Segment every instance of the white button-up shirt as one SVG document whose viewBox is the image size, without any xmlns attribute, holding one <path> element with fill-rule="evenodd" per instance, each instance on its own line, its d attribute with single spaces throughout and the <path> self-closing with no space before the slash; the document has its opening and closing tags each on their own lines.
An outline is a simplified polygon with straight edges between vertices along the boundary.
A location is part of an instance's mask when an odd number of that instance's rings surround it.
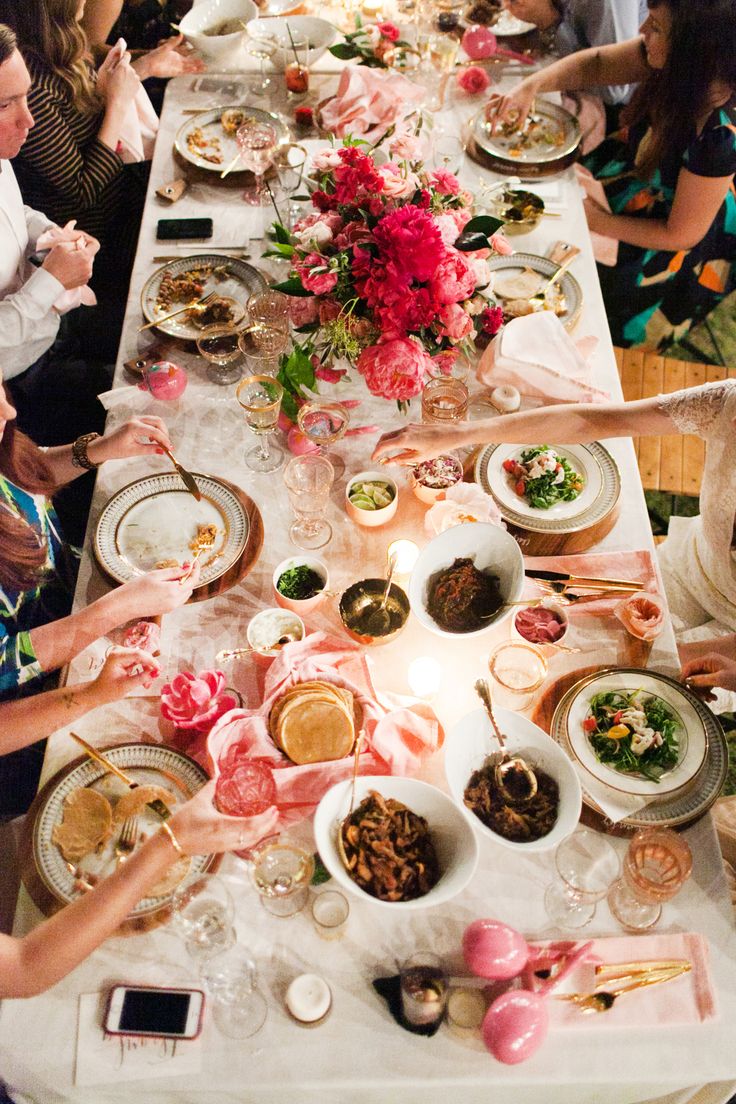
<svg viewBox="0 0 736 1104">
<path fill-rule="evenodd" d="M 50 273 L 31 264 L 27 257 L 35 250 L 38 237 L 54 223 L 44 215 L 24 205 L 12 167 L 8 161 L 0 161 L 0 363 L 4 379 L 12 379 L 31 365 L 52 345 L 59 327 L 59 316 L 52 306 L 64 290 L 63 285 Z"/>
</svg>

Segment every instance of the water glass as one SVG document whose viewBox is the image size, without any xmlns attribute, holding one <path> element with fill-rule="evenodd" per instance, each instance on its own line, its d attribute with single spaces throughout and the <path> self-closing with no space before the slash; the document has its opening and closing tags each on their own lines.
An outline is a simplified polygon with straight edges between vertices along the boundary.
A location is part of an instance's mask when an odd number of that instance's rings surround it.
<svg viewBox="0 0 736 1104">
<path fill-rule="evenodd" d="M 548 665 L 545 655 L 538 647 L 527 643 L 512 641 L 501 645 L 495 649 L 489 658 L 488 666 L 493 685 L 493 700 L 501 707 L 517 711 L 526 709 L 532 704 L 547 675 Z"/>
<path fill-rule="evenodd" d="M 238 362 L 242 360 L 242 354 L 239 344 L 239 335 L 235 326 L 229 323 L 216 323 L 204 328 L 197 341 L 197 348 L 201 356 L 209 362 L 207 374 L 210 381 L 220 386 L 230 385 L 238 381 L 242 374 L 242 368 Z"/>
<path fill-rule="evenodd" d="M 253 374 L 276 377 L 279 369 L 279 360 L 288 345 L 289 337 L 288 324 L 283 321 L 276 322 L 255 320 L 239 334 L 239 349 L 248 359 Z"/>
<path fill-rule="evenodd" d="M 268 843 L 253 855 L 252 877 L 264 908 L 273 915 L 284 918 L 292 916 L 302 910 L 308 899 L 309 887 L 314 870 L 314 859 L 312 854 L 282 838 L 277 838 L 274 842 Z"/>
<path fill-rule="evenodd" d="M 251 27 L 248 32 L 248 36 L 245 41 L 245 50 L 248 55 L 258 60 L 260 64 L 259 78 L 248 84 L 248 91 L 257 96 L 265 95 L 273 90 L 274 84 L 273 78 L 265 73 L 265 62 L 272 58 L 278 46 L 273 35 L 256 27 Z"/>
<path fill-rule="evenodd" d="M 433 135 L 432 146 L 432 164 L 435 169 L 448 171 L 457 176 L 461 173 L 465 160 L 466 155 L 465 144 L 459 136 L 439 131 Z"/>
<path fill-rule="evenodd" d="M 259 472 L 272 472 L 281 467 L 284 457 L 283 450 L 275 446 L 269 449 L 268 437 L 276 430 L 283 396 L 283 389 L 280 383 L 269 375 L 254 375 L 245 378 L 238 386 L 236 394 L 239 403 L 245 414 L 246 426 L 258 437 L 258 443 L 246 451 L 245 456 L 246 464 L 251 470 Z"/>
<path fill-rule="evenodd" d="M 605 897 L 612 882 L 617 878 L 620 871 L 620 863 L 616 850 L 604 836 L 587 829 L 576 831 L 559 845 L 555 854 L 555 864 L 560 880 L 549 885 L 544 898 L 546 911 L 552 922 L 561 928 L 577 928 L 585 926 L 593 918 L 597 902 Z"/>
<path fill-rule="evenodd" d="M 201 873 L 189 877 L 178 886 L 171 899 L 172 923 L 184 941 L 187 951 L 195 959 L 206 960 L 225 951 L 235 943 L 235 933 L 233 928 L 234 902 L 224 882 L 214 874 Z"/>
<path fill-rule="evenodd" d="M 247 312 L 251 323 L 260 323 L 266 326 L 274 326 L 278 329 L 288 331 L 289 319 L 289 297 L 283 293 L 270 288 L 265 291 L 252 294 L 247 302 Z"/>
<path fill-rule="evenodd" d="M 611 912 L 622 925 L 632 931 L 648 930 L 660 920 L 663 902 L 671 899 L 679 892 L 692 871 L 692 853 L 685 839 L 672 829 L 654 828 L 639 830 L 631 840 L 623 865 L 623 877 L 614 883 L 608 894 L 608 901 Z"/>
<path fill-rule="evenodd" d="M 448 978 L 442 962 L 435 954 L 428 952 L 416 952 L 400 965 L 400 990 L 402 1013 L 405 1020 L 410 1024 L 417 1026 L 427 1026 L 435 1024 L 443 1018 L 448 994 Z"/>
<path fill-rule="evenodd" d="M 290 459 L 284 473 L 284 481 L 288 491 L 295 520 L 290 529 L 291 540 L 297 547 L 307 550 L 323 547 L 332 537 L 332 527 L 324 517 L 334 479 L 334 469 L 329 460 L 319 454 L 308 454 Z"/>
<path fill-rule="evenodd" d="M 467 386 L 463 381 L 452 376 L 441 375 L 428 380 L 422 392 L 422 421 L 426 423 L 445 424 L 462 421 L 467 417 L 469 394 Z"/>
<path fill-rule="evenodd" d="M 267 1017 L 267 1004 L 258 987 L 255 963 L 242 947 L 235 946 L 213 958 L 201 969 L 201 978 L 212 1001 L 214 1022 L 225 1036 L 239 1039 L 251 1037 L 261 1029 Z"/>
<path fill-rule="evenodd" d="M 325 940 L 335 940 L 342 937 L 346 929 L 349 916 L 349 903 L 343 894 L 335 890 L 324 890 L 312 897 L 311 906 L 311 916 L 318 935 Z"/>
</svg>

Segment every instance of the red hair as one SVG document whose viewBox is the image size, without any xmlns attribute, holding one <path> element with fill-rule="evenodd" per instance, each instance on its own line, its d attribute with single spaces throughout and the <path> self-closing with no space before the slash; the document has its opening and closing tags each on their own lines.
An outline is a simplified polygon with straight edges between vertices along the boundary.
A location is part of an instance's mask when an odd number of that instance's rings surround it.
<svg viewBox="0 0 736 1104">
<path fill-rule="evenodd" d="M 34 588 L 40 580 L 47 557 L 46 542 L 32 525 L 11 510 L 0 507 L 0 584 L 5 588 L 21 591 Z M 31 494 L 52 495 L 58 489 L 43 451 L 15 426 L 12 421 L 7 421 L 0 445 L 0 473 L 23 490 Z"/>
</svg>

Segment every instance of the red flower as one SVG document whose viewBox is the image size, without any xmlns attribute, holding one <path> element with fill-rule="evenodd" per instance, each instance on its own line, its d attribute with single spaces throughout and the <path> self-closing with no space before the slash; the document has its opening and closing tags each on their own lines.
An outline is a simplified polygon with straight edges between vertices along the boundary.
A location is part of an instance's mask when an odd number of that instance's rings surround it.
<svg viewBox="0 0 736 1104">
<path fill-rule="evenodd" d="M 398 274 L 423 282 L 431 277 L 446 252 L 439 230 L 430 214 L 411 204 L 387 213 L 374 229 L 374 239 L 379 248 L 379 255 L 394 264 Z"/>
<path fill-rule="evenodd" d="M 490 84 L 490 78 L 487 72 L 479 66 L 470 66 L 459 73 L 457 80 L 458 86 L 471 95 L 479 94 L 487 89 Z"/>
<path fill-rule="evenodd" d="M 312 126 L 314 122 L 314 116 L 313 109 L 308 106 L 298 106 L 295 110 L 295 122 L 297 126 L 306 128 Z"/>
<path fill-rule="evenodd" d="M 458 250 L 450 249 L 437 266 L 429 281 L 429 287 L 431 292 L 438 304 L 453 304 L 469 298 L 473 295 L 476 285 L 474 273 L 465 258 Z"/>
<path fill-rule="evenodd" d="M 321 190 L 315 190 L 312 194 L 312 204 L 320 211 L 324 212 L 336 209 L 338 202 L 336 196 L 328 194 Z"/>
<path fill-rule="evenodd" d="M 347 205 L 358 205 L 364 200 L 372 199 L 383 190 L 383 180 L 370 157 L 355 147 L 343 147 L 338 151 L 341 164 L 334 169 L 335 191 L 335 198 L 338 204 Z"/>
<path fill-rule="evenodd" d="M 400 37 L 400 30 L 393 22 L 383 22 L 376 25 L 382 37 L 389 39 L 392 42 L 396 42 Z"/>
<path fill-rule="evenodd" d="M 499 330 L 503 324 L 503 310 L 499 307 L 495 306 L 486 308 L 479 316 L 482 331 L 490 336 L 494 336 Z"/>
</svg>

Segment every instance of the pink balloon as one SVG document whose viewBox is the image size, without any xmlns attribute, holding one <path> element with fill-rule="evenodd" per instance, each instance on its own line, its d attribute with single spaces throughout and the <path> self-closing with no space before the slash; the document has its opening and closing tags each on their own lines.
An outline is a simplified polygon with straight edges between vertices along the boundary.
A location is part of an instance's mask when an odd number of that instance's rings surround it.
<svg viewBox="0 0 736 1104">
<path fill-rule="evenodd" d="M 548 1012 L 545 1000 L 539 994 L 526 990 L 512 990 L 501 995 L 493 1001 L 484 1018 L 482 1026 L 482 1034 L 485 1045 L 496 1059 L 506 1064 L 517 1064 L 530 1058 L 542 1044 L 547 1035 L 549 1023 Z"/>
<path fill-rule="evenodd" d="M 188 382 L 186 373 L 184 369 L 169 361 L 162 361 L 153 364 L 146 370 L 143 383 L 138 385 L 141 390 L 148 390 L 156 399 L 165 400 L 171 400 L 179 397 L 185 390 Z"/>
<path fill-rule="evenodd" d="M 467 28 L 463 35 L 462 46 L 466 54 L 473 60 L 485 59 L 494 55 L 497 50 L 497 38 L 486 26 L 476 25 Z"/>
<path fill-rule="evenodd" d="M 476 975 L 495 980 L 506 980 L 518 976 L 527 964 L 530 952 L 529 946 L 521 935 L 513 929 L 498 921 L 491 919 L 480 919 L 471 923 L 466 929 L 463 936 L 463 952 L 465 961 L 469 969 Z"/>
</svg>

